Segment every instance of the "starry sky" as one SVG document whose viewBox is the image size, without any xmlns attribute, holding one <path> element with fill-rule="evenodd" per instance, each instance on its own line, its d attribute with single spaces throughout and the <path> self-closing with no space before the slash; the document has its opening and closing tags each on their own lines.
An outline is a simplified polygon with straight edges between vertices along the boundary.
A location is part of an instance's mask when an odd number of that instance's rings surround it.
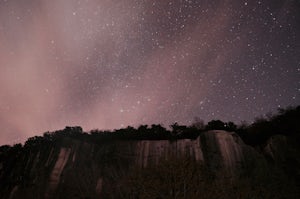
<svg viewBox="0 0 300 199">
<path fill-rule="evenodd" d="M 0 0 L 0 144 L 11 144 L 24 141 L 28 137 L 63 128 L 67 126 L 80 125 L 86 130 L 97 129 L 113 129 L 144 124 L 160 123 L 167 126 L 175 122 L 189 125 L 196 116 L 207 122 L 214 118 L 238 123 L 243 120 L 250 122 L 256 117 L 271 112 L 276 112 L 277 108 L 300 104 L 300 2 L 296 0 L 251 0 L 246 1 L 230 0 L 53 0 Z"/>
</svg>

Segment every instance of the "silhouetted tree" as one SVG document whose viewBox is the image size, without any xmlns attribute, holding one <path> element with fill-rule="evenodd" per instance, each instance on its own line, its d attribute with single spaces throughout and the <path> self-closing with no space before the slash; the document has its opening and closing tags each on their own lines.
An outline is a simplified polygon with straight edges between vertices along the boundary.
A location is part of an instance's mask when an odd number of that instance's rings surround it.
<svg viewBox="0 0 300 199">
<path fill-rule="evenodd" d="M 237 125 L 236 125 L 232 122 L 228 122 L 226 123 L 225 124 L 225 130 L 229 131 L 234 132 L 237 130 Z"/>
<path fill-rule="evenodd" d="M 213 120 L 209 122 L 208 123 L 206 127 L 206 130 L 225 130 L 225 123 L 220 120 Z"/>
<path fill-rule="evenodd" d="M 174 124 L 170 125 L 170 126 L 172 129 L 171 133 L 174 139 L 175 138 L 184 138 L 184 135 L 187 131 L 187 126 L 183 125 L 179 125 L 176 121 Z"/>
<path fill-rule="evenodd" d="M 141 132 L 147 132 L 148 128 L 148 125 L 141 125 L 138 127 L 138 131 Z"/>
<path fill-rule="evenodd" d="M 244 141 L 246 143 L 254 146 L 258 145 L 262 145 L 272 136 L 277 134 L 288 135 L 295 135 L 300 134 L 300 126 L 299 122 L 300 114 L 300 106 L 294 107 L 296 108 L 289 107 L 286 109 L 278 109 L 278 113 L 273 115 L 269 114 L 268 119 L 262 116 L 255 118 L 255 120 L 252 124 L 247 126 L 245 125 L 238 127 L 238 133 Z M 298 139 L 298 136 L 294 137 Z"/>
</svg>

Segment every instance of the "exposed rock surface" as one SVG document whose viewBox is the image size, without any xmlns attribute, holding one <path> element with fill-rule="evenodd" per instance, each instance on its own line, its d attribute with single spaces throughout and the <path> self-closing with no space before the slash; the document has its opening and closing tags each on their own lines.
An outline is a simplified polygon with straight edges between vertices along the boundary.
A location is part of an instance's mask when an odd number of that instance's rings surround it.
<svg viewBox="0 0 300 199">
<path fill-rule="evenodd" d="M 127 174 L 128 170 L 135 168 L 145 168 L 151 165 L 159 165 L 161 160 L 166 160 L 173 157 L 188 157 L 207 166 L 209 168 L 215 171 L 225 171 L 231 175 L 242 171 L 249 167 L 255 167 L 260 163 L 266 161 L 264 156 L 253 148 L 245 144 L 235 133 L 223 131 L 209 131 L 202 134 L 194 140 L 187 139 L 168 141 L 170 140 L 159 140 L 151 141 L 147 140 L 139 141 L 114 141 L 110 143 L 100 144 L 88 143 L 70 139 L 64 139 L 61 143 L 54 145 L 42 146 L 39 148 L 25 151 L 10 162 L 0 162 L 0 180 L 2 183 L 0 189 L 0 198 L 93 198 L 101 196 L 102 191 L 109 188 L 109 182 L 115 181 Z M 279 137 L 273 137 L 263 151 L 267 157 L 272 157 L 273 160 L 282 159 L 282 154 L 278 150 L 278 145 L 287 145 L 287 139 Z"/>
<path fill-rule="evenodd" d="M 295 177 L 299 183 L 300 179 L 300 147 L 299 136 L 296 136 L 288 137 L 281 135 L 278 135 L 271 137 L 268 141 L 266 146 L 264 147 L 263 152 L 265 155 L 267 159 L 271 160 L 272 164 L 276 165 L 287 173 L 291 175 L 296 176 Z"/>
<path fill-rule="evenodd" d="M 51 196 L 56 189 L 58 184 L 59 184 L 61 175 L 65 167 L 65 166 L 69 159 L 70 152 L 71 152 L 70 148 L 61 148 L 56 162 L 54 167 L 50 175 L 48 190 L 46 193 L 46 197 L 47 197 Z"/>
<path fill-rule="evenodd" d="M 137 142 L 136 150 L 137 154 L 136 155 L 138 163 L 141 167 L 147 167 L 148 163 L 157 164 L 161 158 L 166 159 L 170 156 L 189 156 L 198 161 L 212 165 L 216 165 L 219 167 L 223 167 L 227 169 L 233 170 L 237 167 L 240 167 L 244 161 L 244 155 L 251 156 L 258 156 L 260 155 L 249 146 L 244 144 L 243 142 L 235 133 L 218 130 L 219 131 L 209 131 L 204 133 L 199 137 L 195 140 L 185 139 L 173 141 L 171 142 L 167 140 L 155 141 L 143 141 Z"/>
</svg>

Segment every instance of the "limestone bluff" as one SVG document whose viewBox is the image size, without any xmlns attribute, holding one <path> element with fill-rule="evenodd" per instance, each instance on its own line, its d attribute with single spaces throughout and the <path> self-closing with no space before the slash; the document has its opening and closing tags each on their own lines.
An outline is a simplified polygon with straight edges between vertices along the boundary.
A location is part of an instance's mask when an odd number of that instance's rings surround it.
<svg viewBox="0 0 300 199">
<path fill-rule="evenodd" d="M 281 186 L 287 182 L 287 176 L 280 166 L 291 159 L 297 162 L 291 166 L 292 170 L 299 164 L 296 153 L 300 151 L 292 139 L 281 136 L 273 136 L 263 147 L 257 148 L 247 145 L 243 141 L 236 133 L 217 130 L 213 130 L 202 133 L 194 139 L 158 140 L 116 140 L 104 143 L 96 143 L 65 137 L 60 138 L 55 144 L 51 142 L 24 148 L 14 157 L 4 157 L 4 151 L 1 155 L 0 168 L 1 189 L 0 187 L 1 198 L 133 198 L 151 198 L 155 197 L 176 198 L 183 198 L 200 197 L 204 198 L 217 197 L 218 188 L 228 193 L 228 197 L 237 196 L 233 194 L 244 194 L 254 196 L 266 194 L 269 190 L 261 191 L 258 194 L 256 189 L 250 188 L 253 182 L 257 183 L 277 179 L 276 183 L 271 186 Z M 284 189 L 294 196 L 298 195 L 297 189 L 299 184 L 290 182 L 290 186 Z M 245 187 L 239 187 L 241 183 L 246 183 Z M 162 190 L 161 188 L 164 183 L 168 184 Z M 209 192 L 208 186 L 215 191 Z M 236 186 L 235 191 L 229 189 Z M 289 156 L 282 154 L 290 152 Z M 206 191 L 201 193 L 204 186 Z"/>
</svg>

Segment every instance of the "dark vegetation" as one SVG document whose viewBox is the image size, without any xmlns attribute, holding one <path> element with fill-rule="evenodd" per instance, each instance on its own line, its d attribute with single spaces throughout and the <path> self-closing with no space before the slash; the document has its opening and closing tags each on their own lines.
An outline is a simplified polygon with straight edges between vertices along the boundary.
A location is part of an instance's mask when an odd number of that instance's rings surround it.
<svg viewBox="0 0 300 199">
<path fill-rule="evenodd" d="M 6 145 L 0 146 L 0 162 L 5 161 L 6 167 L 9 168 L 9 165 L 13 165 L 20 154 L 26 154 L 30 155 L 31 151 L 35 151 L 42 148 L 46 151 L 55 145 L 59 146 L 64 139 L 68 138 L 98 144 L 108 144 L 115 141 L 126 140 L 165 140 L 188 139 L 196 139 L 202 132 L 210 130 L 223 130 L 236 132 L 246 144 L 259 148 L 260 147 L 264 147 L 269 138 L 274 135 L 283 135 L 293 137 L 293 141 L 300 144 L 300 106 L 284 109 L 279 109 L 277 114 L 272 115 L 270 114 L 266 117 L 257 118 L 253 124 L 249 125 L 245 124 L 237 125 L 232 122 L 223 122 L 219 120 L 212 120 L 205 125 L 203 121 L 196 118 L 194 123 L 190 126 L 186 126 L 175 123 L 170 126 L 170 131 L 161 125 L 154 124 L 150 126 L 146 125 L 142 125 L 137 128 L 129 127 L 112 131 L 93 130 L 88 133 L 84 132 L 81 127 L 66 127 L 65 129 L 52 132 L 47 132 L 42 136 L 31 137 L 26 141 L 24 147 L 20 144 L 16 144 L 13 146 Z M 25 176 L 29 174 L 24 174 Z"/>
<path fill-rule="evenodd" d="M 35 136 L 28 139 L 25 143 L 24 148 L 33 147 L 33 148 L 44 144 L 55 143 L 59 142 L 63 138 L 68 138 L 66 137 L 97 143 L 107 143 L 108 141 L 121 140 L 165 140 L 188 139 L 195 139 L 203 132 L 211 130 L 223 130 L 231 132 L 236 132 L 246 144 L 253 146 L 259 146 L 265 144 L 270 137 L 274 135 L 278 135 L 295 136 L 296 139 L 299 139 L 300 131 L 300 125 L 299 121 L 300 115 L 300 106 L 295 107 L 291 107 L 284 109 L 278 109 L 278 114 L 269 114 L 265 117 L 256 118 L 254 122 L 249 125 L 245 122 L 243 122 L 239 125 L 237 125 L 232 122 L 224 122 L 220 120 L 213 120 L 204 125 L 204 121 L 196 117 L 193 124 L 189 126 L 181 125 L 177 123 L 170 125 L 170 130 L 159 124 L 146 125 L 142 125 L 137 128 L 129 126 L 126 128 L 109 131 L 111 130 L 92 130 L 88 133 L 84 132 L 81 127 L 66 127 L 65 129 L 52 132 L 46 132 L 41 136 Z M 4 145 L 0 147 L 0 155 L 5 152 L 10 151 L 19 151 L 22 147 L 21 143 L 13 146 Z"/>
<path fill-rule="evenodd" d="M 237 129 L 237 133 L 241 136 L 245 143 L 254 146 L 264 144 L 271 136 L 275 135 L 279 135 L 292 136 L 299 141 L 300 129 L 300 105 L 294 108 L 290 107 L 286 109 L 278 109 L 278 113 L 273 115 L 274 114 L 269 113 L 266 117 L 262 117 L 256 118 L 254 123 L 248 126 L 241 126 Z"/>
</svg>

